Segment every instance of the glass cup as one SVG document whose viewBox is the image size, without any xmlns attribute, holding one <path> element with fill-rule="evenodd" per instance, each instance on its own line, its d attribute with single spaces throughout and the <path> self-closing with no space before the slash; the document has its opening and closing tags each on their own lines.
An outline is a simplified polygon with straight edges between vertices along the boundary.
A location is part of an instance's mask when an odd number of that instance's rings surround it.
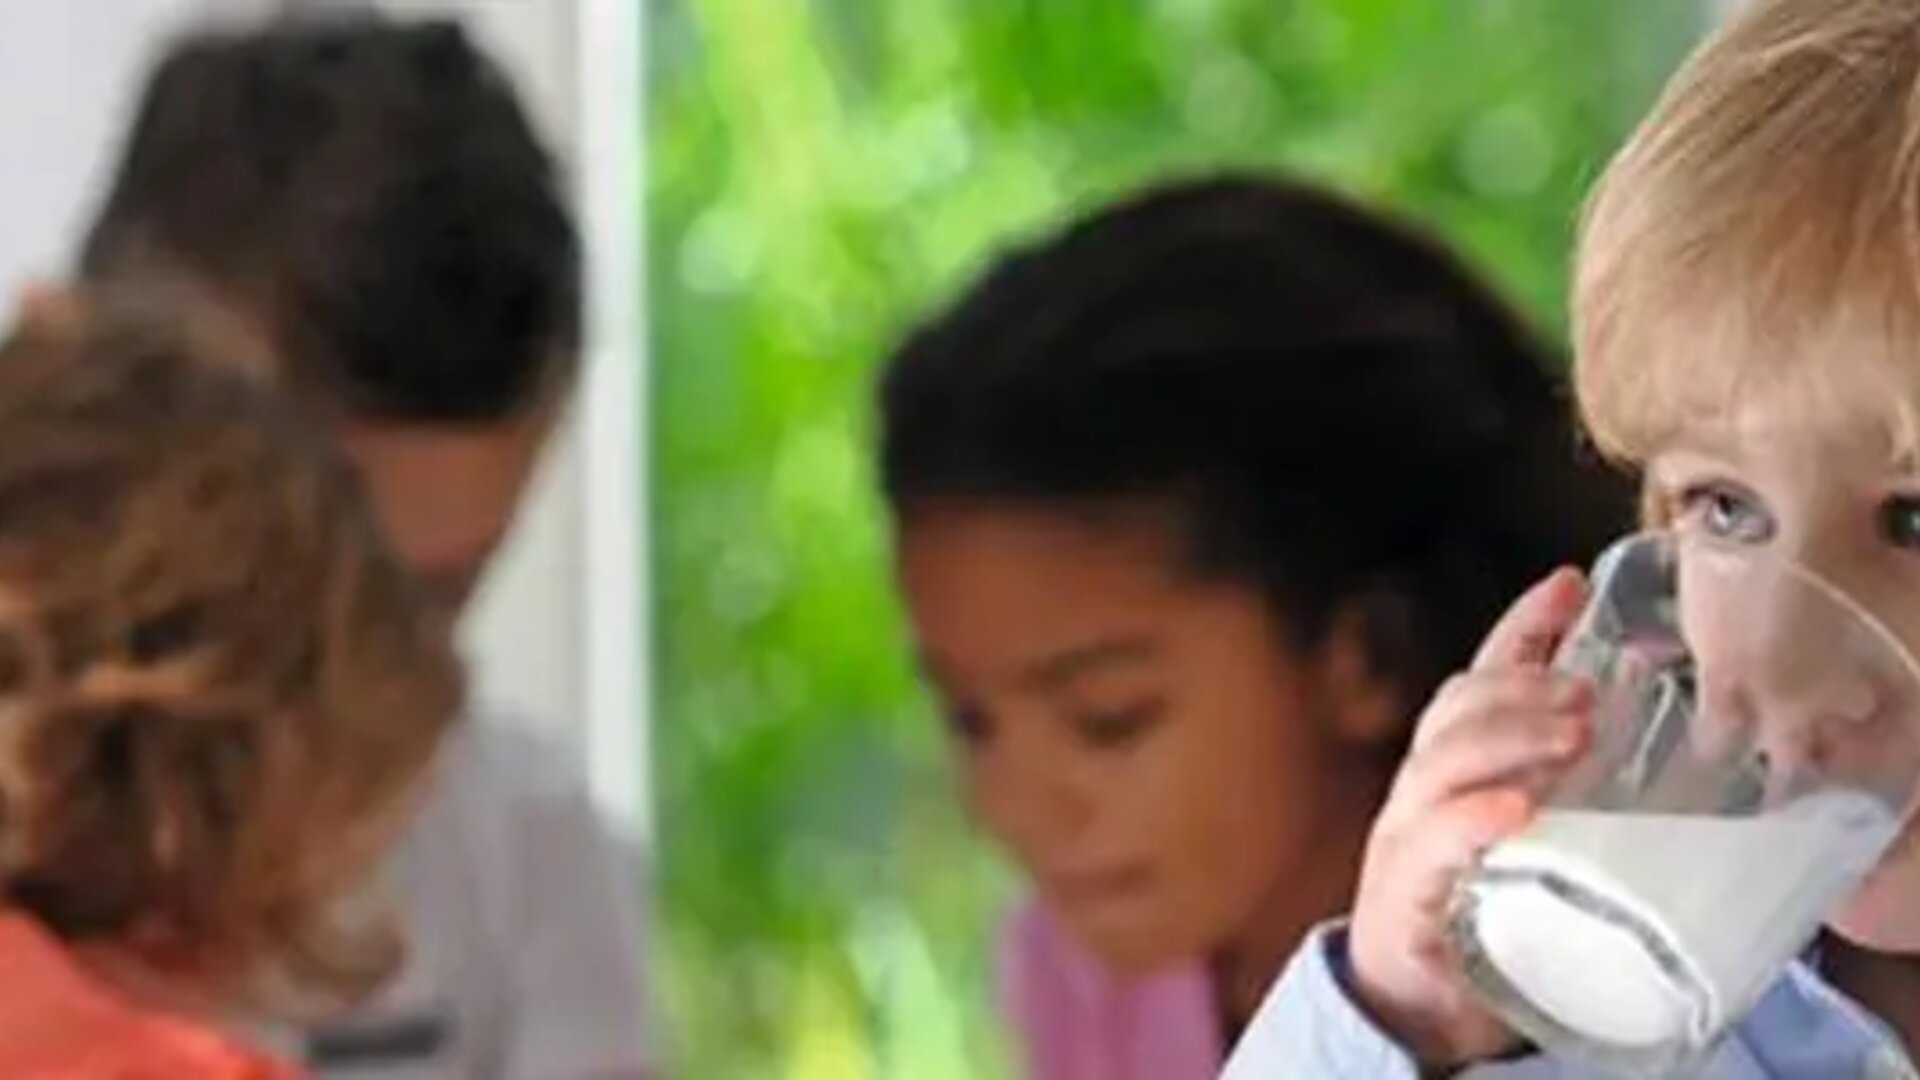
<svg viewBox="0 0 1920 1080">
<path fill-rule="evenodd" d="M 1920 669 L 1904 646 L 1860 601 L 1764 548 L 1651 532 L 1620 541 L 1596 563 L 1590 605 L 1560 648 L 1555 667 L 1596 687 L 1593 742 L 1567 772 L 1533 780 L 1545 791 L 1541 813 L 1525 831 L 1488 849 L 1456 892 L 1449 929 L 1471 985 L 1514 1029 L 1549 1051 L 1620 1073 L 1672 1076 L 1697 1066 L 1853 892 L 1899 834 L 1920 791 Z"/>
</svg>

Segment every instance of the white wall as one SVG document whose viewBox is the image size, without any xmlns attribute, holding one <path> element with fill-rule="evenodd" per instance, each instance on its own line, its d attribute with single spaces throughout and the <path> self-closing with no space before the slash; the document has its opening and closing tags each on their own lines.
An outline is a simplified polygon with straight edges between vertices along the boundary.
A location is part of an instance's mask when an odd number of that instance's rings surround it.
<svg viewBox="0 0 1920 1080">
<path fill-rule="evenodd" d="M 545 464 L 520 527 L 479 599 L 466 634 L 483 693 L 574 739 L 585 755 L 596 794 L 612 813 L 639 833 L 647 829 L 645 578 L 644 570 L 639 232 L 639 4 L 634 0 L 392 0 L 382 6 L 403 13 L 448 12 L 466 19 L 513 73 L 538 121 L 570 166 L 589 244 L 590 339 L 581 404 Z M 0 287 L 9 296 L 31 280 L 63 277 L 126 119 L 124 113 L 157 43 L 186 19 L 353 3 L 349 0 L 3 0 L 0 4 Z"/>
<path fill-rule="evenodd" d="M 202 7 L 199 0 L 91 0 L 87 4 L 0 3 L 0 285 L 9 301 L 22 285 L 33 280 L 63 277 L 68 266 L 77 230 L 86 222 L 122 124 L 122 113 L 139 80 L 156 35 Z"/>
</svg>

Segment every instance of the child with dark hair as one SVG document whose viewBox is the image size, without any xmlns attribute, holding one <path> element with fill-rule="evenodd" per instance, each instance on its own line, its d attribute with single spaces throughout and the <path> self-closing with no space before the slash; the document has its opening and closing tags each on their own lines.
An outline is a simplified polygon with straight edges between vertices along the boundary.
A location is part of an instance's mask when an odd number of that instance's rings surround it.
<svg viewBox="0 0 1920 1080">
<path fill-rule="evenodd" d="M 511 526 L 521 493 L 575 382 L 582 316 L 580 245 L 556 168 L 502 72 L 456 24 L 350 12 L 189 34 L 166 51 L 144 89 L 119 164 L 80 260 L 83 280 L 166 287 L 192 296 L 225 335 L 252 343 L 276 360 L 274 378 L 342 443 L 366 485 L 384 535 L 451 621 Z M 574 761 L 526 726 L 483 717 L 450 740 L 390 873 L 402 894 L 412 954 L 382 998 L 305 1033 L 300 1054 L 321 1073 L 411 1069 L 441 1077 L 607 1078 L 647 1075 L 641 970 L 642 873 L 598 820 Z"/>
<path fill-rule="evenodd" d="M 90 279 L 159 273 L 187 277 L 252 322 L 285 360 L 287 381 L 363 421 L 488 425 L 553 406 L 576 368 L 582 303 L 579 243 L 553 163 L 500 70 L 452 22 L 399 23 L 368 14 L 291 20 L 248 31 L 210 31 L 183 38 L 163 57 L 145 87 L 112 185 L 83 247 L 81 272 Z"/>
<path fill-rule="evenodd" d="M 1538 346 L 1506 308 L 1434 243 L 1324 194 L 1274 179 L 1226 178 L 1167 185 L 1118 202 L 1003 258 L 953 305 L 917 328 L 887 366 L 880 393 L 882 477 L 896 527 L 899 580 L 926 673 L 949 717 L 972 811 L 1033 878 L 1040 900 L 1008 923 L 1003 988 L 1040 1080 L 1211 1077 L 1280 966 L 1309 928 L 1349 904 L 1369 824 L 1392 779 L 1420 704 L 1467 655 L 1514 591 L 1560 563 L 1588 558 L 1631 520 L 1627 484 L 1578 461 L 1570 412 Z"/>
</svg>

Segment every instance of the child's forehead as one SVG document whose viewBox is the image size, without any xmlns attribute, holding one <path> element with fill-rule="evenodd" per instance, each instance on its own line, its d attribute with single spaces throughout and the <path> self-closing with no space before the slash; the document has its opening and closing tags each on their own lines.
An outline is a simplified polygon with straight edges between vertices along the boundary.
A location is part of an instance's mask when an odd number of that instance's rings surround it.
<svg viewBox="0 0 1920 1080">
<path fill-rule="evenodd" d="M 1724 470 L 1750 482 L 1825 488 L 1873 487 L 1920 479 L 1920 464 L 1910 440 L 1902 434 L 1904 426 L 1890 417 L 1812 410 L 1770 394 L 1750 401 L 1732 403 L 1721 413 L 1678 425 L 1647 459 L 1647 473 L 1656 480 L 1703 471 Z"/>
<path fill-rule="evenodd" d="M 1895 464 L 1910 464 L 1920 444 L 1920 342 L 1871 337 L 1832 326 L 1770 327 L 1758 319 L 1735 330 L 1648 340 L 1639 360 L 1618 368 L 1606 400 L 1587 403 L 1590 417 L 1607 426 L 1637 428 L 1647 439 L 1639 444 L 1648 457 L 1671 446 L 1744 455 L 1792 447 L 1795 453 L 1835 465 L 1855 465 L 1881 471 Z"/>
<path fill-rule="evenodd" d="M 1736 266 L 1721 256 L 1700 265 L 1686 281 L 1635 282 L 1589 313 L 1574 373 L 1583 414 L 1600 444 L 1637 463 L 1675 441 L 1699 441 L 1734 434 L 1772 439 L 1784 433 L 1834 433 L 1807 442 L 1845 444 L 1879 438 L 1904 454 L 1920 444 L 1920 298 L 1886 283 L 1807 282 L 1806 275 Z"/>
</svg>

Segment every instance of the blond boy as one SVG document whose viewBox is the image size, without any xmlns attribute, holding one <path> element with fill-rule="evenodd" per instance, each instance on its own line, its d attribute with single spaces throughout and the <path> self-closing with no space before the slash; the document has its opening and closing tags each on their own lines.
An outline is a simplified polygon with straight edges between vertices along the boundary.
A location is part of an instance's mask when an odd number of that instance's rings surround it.
<svg viewBox="0 0 1920 1080">
<path fill-rule="evenodd" d="M 1596 188 L 1580 237 L 1574 298 L 1578 403 L 1598 444 L 1645 475 L 1648 522 L 1806 564 L 1856 597 L 1870 597 L 1910 650 L 1920 649 L 1920 10 L 1920 0 L 1755 0 L 1691 58 Z M 1573 1077 L 1577 1067 L 1526 1050 L 1467 994 L 1440 930 L 1451 887 L 1480 849 L 1526 824 L 1534 807 L 1510 776 L 1577 756 L 1588 734 L 1588 695 L 1546 672 L 1543 659 L 1582 605 L 1581 576 L 1563 570 L 1521 598 L 1489 636 L 1475 665 L 1440 692 L 1422 719 L 1416 747 L 1375 827 L 1351 920 L 1319 931 L 1292 961 L 1227 1067 L 1225 1077 Z M 1920 1032 L 1920 839 L 1912 827 L 1835 919 L 1818 964 L 1795 965 L 1764 997 L 1705 1066 L 1718 1078 L 1911 1076 Z"/>
</svg>

